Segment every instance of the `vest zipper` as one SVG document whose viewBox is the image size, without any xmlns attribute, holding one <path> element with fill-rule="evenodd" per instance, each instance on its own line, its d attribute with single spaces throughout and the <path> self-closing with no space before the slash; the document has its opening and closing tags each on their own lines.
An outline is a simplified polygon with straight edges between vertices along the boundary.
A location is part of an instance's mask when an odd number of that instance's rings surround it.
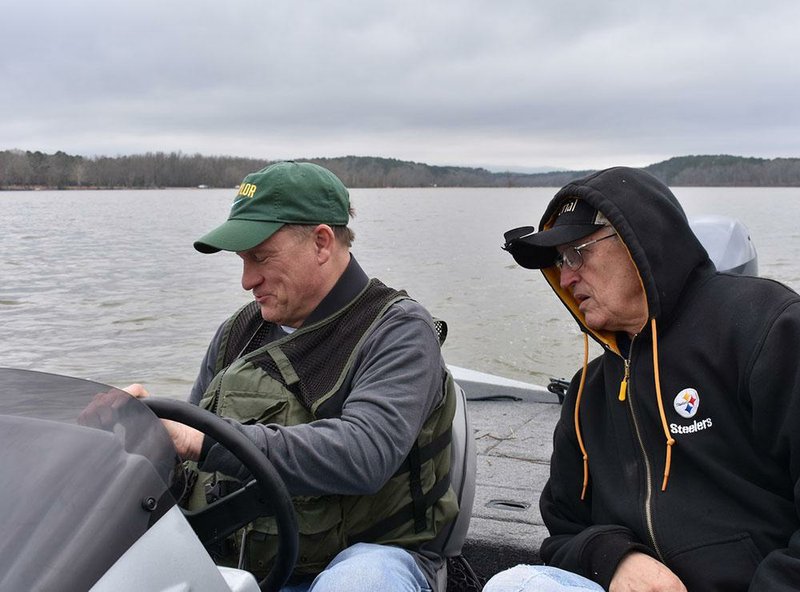
<svg viewBox="0 0 800 592">
<path fill-rule="evenodd" d="M 210 409 L 210 411 L 216 415 L 219 415 L 218 410 L 220 402 L 221 389 L 225 374 L 230 366 L 230 365 L 224 368 L 221 372 L 216 390 L 214 397 L 213 403 Z"/>
<path fill-rule="evenodd" d="M 632 338 L 627 359 L 624 360 L 625 368 L 625 373 L 620 390 L 620 401 L 626 400 L 623 395 L 627 394 L 628 408 L 633 422 L 635 435 L 640 448 L 645 467 L 646 475 L 646 494 L 644 506 L 644 513 L 647 531 L 654 550 L 663 564 L 664 558 L 656 540 L 654 527 L 652 503 L 653 494 L 652 469 L 646 450 L 635 411 L 633 405 L 633 390 L 630 384 L 630 369 L 634 342 L 638 334 Z M 625 391 L 623 394 L 623 384 Z"/>
</svg>

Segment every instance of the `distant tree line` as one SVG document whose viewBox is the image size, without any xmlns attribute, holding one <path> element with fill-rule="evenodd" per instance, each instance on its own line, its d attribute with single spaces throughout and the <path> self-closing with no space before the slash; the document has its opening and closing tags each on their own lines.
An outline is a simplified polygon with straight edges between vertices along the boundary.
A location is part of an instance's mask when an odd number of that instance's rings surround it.
<svg viewBox="0 0 800 592">
<path fill-rule="evenodd" d="M 39 152 L 12 150 L 0 152 L 0 187 L 95 188 L 142 188 L 211 186 L 216 187 L 232 187 L 238 184 L 246 174 L 265 166 L 268 161 L 242 158 L 193 155 L 160 152 L 126 156 L 88 158 L 80 156 L 72 156 L 60 151 L 52 155 Z"/>
<path fill-rule="evenodd" d="M 712 156 L 690 156 L 676 157 L 644 168 L 669 185 L 675 186 L 800 186 L 800 158 L 778 158 L 772 159 L 750 158 L 726 155 L 716 155 Z"/>
<path fill-rule="evenodd" d="M 246 174 L 260 169 L 275 161 L 223 156 L 209 156 L 159 152 L 127 156 L 86 158 L 81 156 L 72 156 L 60 151 L 51 155 L 40 152 L 10 150 L 0 152 L 0 188 L 19 188 L 42 187 L 67 189 L 72 188 L 149 188 L 172 187 L 232 187 L 238 185 Z M 572 177 L 575 173 L 549 173 L 542 175 L 515 173 L 495 173 L 479 168 L 435 166 L 386 158 L 347 156 L 338 158 L 305 158 L 297 160 L 316 163 L 333 171 L 349 187 L 382 187 L 469 186 L 480 187 L 553 185 Z"/>
<path fill-rule="evenodd" d="M 111 157 L 88 157 L 69 155 L 60 151 L 50 155 L 37 151 L 0 150 L 0 189 L 55 188 L 151 188 L 174 187 L 235 187 L 248 173 L 261 169 L 274 161 L 226 156 L 187 155 L 180 152 L 165 153 L 161 152 Z M 508 172 L 491 172 L 482 168 L 438 166 L 386 158 L 347 156 L 335 158 L 311 158 L 297 159 L 319 164 L 333 171 L 349 187 L 560 187 L 569 181 L 592 171 L 559 171 L 529 174 Z M 676 157 L 644 168 L 669 185 L 676 186 L 800 186 L 800 158 L 765 159 L 718 155 Z"/>
</svg>

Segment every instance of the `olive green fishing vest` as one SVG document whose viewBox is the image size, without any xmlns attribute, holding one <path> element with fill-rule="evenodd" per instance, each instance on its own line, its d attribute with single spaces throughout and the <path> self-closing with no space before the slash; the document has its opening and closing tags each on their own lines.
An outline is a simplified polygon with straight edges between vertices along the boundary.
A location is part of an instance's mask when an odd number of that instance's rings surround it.
<svg viewBox="0 0 800 592">
<path fill-rule="evenodd" d="M 258 332 L 266 329 L 256 302 L 248 304 L 231 317 L 224 328 L 215 375 L 199 406 L 244 423 L 273 423 L 286 426 L 308 423 L 316 419 L 339 417 L 349 389 L 343 382 L 354 361 L 359 346 L 391 305 L 409 296 L 372 279 L 353 302 L 333 315 L 258 348 Z M 399 469 L 376 494 L 355 496 L 330 495 L 293 498 L 300 531 L 299 555 L 295 575 L 319 574 L 338 552 L 359 541 L 389 544 L 414 549 L 433 538 L 455 518 L 459 506 L 450 484 L 451 428 L 456 402 L 455 385 L 448 371 L 443 370 L 443 399 L 426 421 L 409 454 Z M 276 551 L 276 526 L 273 518 L 259 518 L 245 528 L 245 561 L 243 566 L 258 575 L 267 572 Z M 189 499 L 189 509 L 196 509 L 214 500 L 213 492 L 223 492 L 232 480 L 220 474 L 201 473 Z"/>
</svg>

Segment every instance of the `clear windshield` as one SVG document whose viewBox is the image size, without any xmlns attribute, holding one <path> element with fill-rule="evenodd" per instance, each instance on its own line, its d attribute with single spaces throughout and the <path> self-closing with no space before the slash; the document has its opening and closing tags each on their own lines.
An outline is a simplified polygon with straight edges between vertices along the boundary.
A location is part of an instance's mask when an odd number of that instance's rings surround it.
<svg viewBox="0 0 800 592">
<path fill-rule="evenodd" d="M 0 368 L 0 508 L 0 589 L 88 589 L 161 515 L 174 505 L 183 488 L 181 463 L 161 423 L 144 404 L 122 391 L 98 383 L 46 373 Z"/>
</svg>

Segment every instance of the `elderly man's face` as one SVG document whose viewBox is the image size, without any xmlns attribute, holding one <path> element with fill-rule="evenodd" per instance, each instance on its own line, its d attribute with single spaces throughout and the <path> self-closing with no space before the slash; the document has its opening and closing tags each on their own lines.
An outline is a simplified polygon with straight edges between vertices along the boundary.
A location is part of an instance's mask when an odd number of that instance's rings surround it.
<svg viewBox="0 0 800 592">
<path fill-rule="evenodd" d="M 265 241 L 250 250 L 238 253 L 243 262 L 242 287 L 246 290 L 251 291 L 261 310 L 262 317 L 270 322 L 298 328 L 319 302 L 321 279 L 316 247 L 313 234 L 300 234 L 285 226 Z"/>
<path fill-rule="evenodd" d="M 584 262 L 578 270 L 571 270 L 566 264 L 561 268 L 560 285 L 571 292 L 584 316 L 586 325 L 592 330 L 624 331 L 631 335 L 638 333 L 647 321 L 647 306 L 644 291 L 637 271 L 619 236 L 598 242 L 580 251 Z M 561 253 L 566 247 L 579 245 L 609 235 L 611 228 L 604 228 L 586 237 L 558 248 Z"/>
</svg>

